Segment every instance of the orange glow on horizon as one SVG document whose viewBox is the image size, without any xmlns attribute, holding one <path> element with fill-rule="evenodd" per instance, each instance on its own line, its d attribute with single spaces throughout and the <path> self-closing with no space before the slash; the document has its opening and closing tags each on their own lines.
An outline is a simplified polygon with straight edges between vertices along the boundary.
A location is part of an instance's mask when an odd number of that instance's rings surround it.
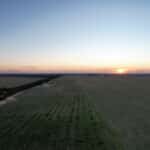
<svg viewBox="0 0 150 150">
<path fill-rule="evenodd" d="M 55 64 L 47 65 L 40 64 L 36 65 L 11 65 L 4 65 L 6 66 L 0 65 L 0 72 L 14 72 L 21 73 L 25 72 L 38 73 L 114 73 L 118 74 L 135 73 L 143 73 L 150 72 L 150 68 L 146 66 L 147 67 L 140 65 L 142 66 L 121 66 L 121 68 L 118 64 L 118 66 L 111 66 L 89 65 L 85 65 L 67 64 L 68 65 L 64 64 Z"/>
<path fill-rule="evenodd" d="M 127 69 L 123 68 L 120 68 L 116 69 L 115 73 L 120 74 L 124 74 L 128 72 Z"/>
</svg>

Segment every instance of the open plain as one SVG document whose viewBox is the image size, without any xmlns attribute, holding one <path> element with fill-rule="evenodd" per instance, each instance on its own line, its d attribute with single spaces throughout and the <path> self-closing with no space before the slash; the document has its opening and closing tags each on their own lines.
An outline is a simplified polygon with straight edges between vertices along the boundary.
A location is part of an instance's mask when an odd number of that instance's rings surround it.
<svg viewBox="0 0 150 150">
<path fill-rule="evenodd" d="M 21 149 L 27 150 L 32 149 L 73 150 L 92 150 L 120 150 L 124 149 L 129 150 L 142 150 L 140 149 L 149 150 L 150 148 L 149 140 L 150 138 L 150 123 L 149 119 L 150 111 L 150 96 L 149 92 L 150 78 L 149 76 L 98 76 L 100 75 L 92 76 L 83 75 L 81 76 L 64 76 L 49 82 L 45 85 L 41 85 L 25 91 L 20 95 L 16 95 L 16 100 L 11 103 L 6 104 L 0 107 L 0 150 L 17 150 Z"/>
</svg>

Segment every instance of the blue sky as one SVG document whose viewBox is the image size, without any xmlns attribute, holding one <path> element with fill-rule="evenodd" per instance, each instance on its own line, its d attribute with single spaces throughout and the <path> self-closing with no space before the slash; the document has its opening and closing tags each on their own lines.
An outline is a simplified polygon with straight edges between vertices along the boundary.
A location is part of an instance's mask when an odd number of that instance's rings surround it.
<svg viewBox="0 0 150 150">
<path fill-rule="evenodd" d="M 148 72 L 150 68 L 150 3 L 148 0 L 0 0 L 0 61 L 1 59 L 0 68 L 1 71 L 10 71 L 56 72 L 103 72 L 112 71 L 117 68 L 125 68 L 131 72 L 138 71 Z"/>
</svg>

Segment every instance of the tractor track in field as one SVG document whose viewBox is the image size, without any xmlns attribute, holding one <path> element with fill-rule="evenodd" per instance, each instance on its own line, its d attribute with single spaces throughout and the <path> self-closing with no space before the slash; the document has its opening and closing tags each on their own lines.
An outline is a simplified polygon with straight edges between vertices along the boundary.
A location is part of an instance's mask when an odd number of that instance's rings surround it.
<svg viewBox="0 0 150 150">
<path fill-rule="evenodd" d="M 121 146 L 116 137 L 114 137 L 114 133 L 105 123 L 99 115 L 99 113 L 95 111 L 95 107 L 92 101 L 86 92 L 82 88 L 78 94 L 79 88 L 76 84 L 71 90 L 74 90 L 74 92 L 69 98 L 65 97 L 65 99 L 59 99 L 52 101 L 52 103 L 48 105 L 48 109 L 44 110 L 44 112 L 38 112 L 38 109 L 29 116 L 25 116 L 21 114 L 10 114 L 6 115 L 8 119 L 0 125 L 0 150 L 19 150 L 21 149 L 26 150 L 41 149 L 48 150 L 46 149 L 57 150 L 78 150 L 76 149 L 85 150 L 101 150 L 99 149 L 106 150 L 114 150 L 122 150 Z"/>
</svg>

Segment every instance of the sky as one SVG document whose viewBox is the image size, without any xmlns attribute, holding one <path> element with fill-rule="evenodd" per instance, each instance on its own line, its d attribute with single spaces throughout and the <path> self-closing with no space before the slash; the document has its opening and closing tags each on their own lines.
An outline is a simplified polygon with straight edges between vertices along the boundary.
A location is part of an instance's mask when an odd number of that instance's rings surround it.
<svg viewBox="0 0 150 150">
<path fill-rule="evenodd" d="M 57 72 L 55 73 L 64 72 L 107 72 L 114 72 L 118 69 L 123 69 L 128 71 L 126 72 L 150 72 L 150 2 L 147 0 L 0 0 L 0 72 Z"/>
</svg>

